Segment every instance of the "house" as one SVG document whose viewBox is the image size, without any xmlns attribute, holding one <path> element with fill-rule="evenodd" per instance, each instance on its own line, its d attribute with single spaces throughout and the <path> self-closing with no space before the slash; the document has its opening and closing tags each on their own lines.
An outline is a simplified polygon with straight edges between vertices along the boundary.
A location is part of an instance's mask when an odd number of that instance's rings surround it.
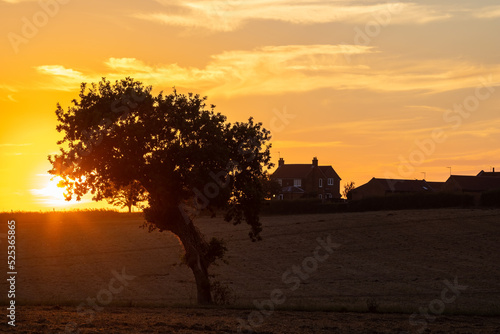
<svg viewBox="0 0 500 334">
<path fill-rule="evenodd" d="M 358 200 L 371 197 L 381 197 L 393 194 L 428 192 L 435 192 L 434 188 L 424 180 L 389 179 L 376 178 L 372 178 L 369 182 L 352 190 L 352 200 Z"/>
<path fill-rule="evenodd" d="M 448 192 L 453 192 L 468 193 L 474 196 L 475 202 L 477 206 L 480 202 L 481 194 L 491 190 L 500 190 L 500 177 L 496 176 L 484 176 L 486 172 L 481 171 L 477 176 L 470 176 L 454 175 L 450 176 L 443 187 L 443 191 Z M 491 175 L 491 171 L 487 173 Z"/>
<path fill-rule="evenodd" d="M 500 189 L 500 177 L 496 176 L 473 176 L 452 175 L 448 179 L 443 187 L 443 191 L 452 192 L 460 192 L 477 193 L 481 193 L 486 191 Z"/>
<path fill-rule="evenodd" d="M 477 176 L 481 176 L 481 177 L 485 176 L 492 177 L 500 177 L 500 172 L 495 172 L 495 168 L 493 166 L 492 171 L 493 172 L 486 172 L 483 170 L 480 171 L 477 175 Z"/>
<path fill-rule="evenodd" d="M 279 158 L 278 167 L 275 172 L 271 175 L 271 179 L 276 181 L 282 186 L 282 190 L 277 199 L 294 199 L 310 197 L 310 198 L 329 199 L 340 199 L 340 181 L 341 179 L 332 166 L 319 166 L 318 159 L 314 157 L 311 164 L 286 164 L 283 158 Z"/>
<path fill-rule="evenodd" d="M 445 182 L 438 182 L 430 181 L 426 181 L 428 185 L 432 188 L 432 190 L 436 192 L 440 192 L 443 188 L 445 184 Z"/>
</svg>

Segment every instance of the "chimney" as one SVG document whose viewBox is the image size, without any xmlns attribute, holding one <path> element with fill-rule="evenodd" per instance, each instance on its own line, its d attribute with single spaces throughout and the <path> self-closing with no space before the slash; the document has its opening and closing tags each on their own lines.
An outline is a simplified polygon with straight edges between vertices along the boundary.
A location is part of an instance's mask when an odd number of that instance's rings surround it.
<svg viewBox="0 0 500 334">
<path fill-rule="evenodd" d="M 312 165 L 315 167 L 318 167 L 318 161 L 317 157 L 314 157 L 312 161 Z"/>
<path fill-rule="evenodd" d="M 492 168 L 493 174 L 495 171 L 495 167 Z"/>
<path fill-rule="evenodd" d="M 280 167 L 284 165 L 285 163 L 283 158 L 279 158 L 278 167 Z"/>
</svg>

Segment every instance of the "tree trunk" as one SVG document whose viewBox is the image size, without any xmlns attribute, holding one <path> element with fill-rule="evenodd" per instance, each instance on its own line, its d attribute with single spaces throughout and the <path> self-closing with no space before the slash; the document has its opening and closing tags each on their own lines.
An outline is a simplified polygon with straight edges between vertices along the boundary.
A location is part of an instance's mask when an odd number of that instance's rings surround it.
<svg viewBox="0 0 500 334">
<path fill-rule="evenodd" d="M 201 256 L 198 254 L 195 257 L 198 259 L 193 263 L 188 263 L 189 268 L 190 267 L 194 274 L 197 288 L 197 300 L 198 304 L 212 304 L 211 289 L 207 268 L 203 265 L 203 261 L 201 261 Z"/>
<path fill-rule="evenodd" d="M 132 206 L 130 203 L 128 206 L 128 212 L 131 213 L 131 210 Z"/>
<path fill-rule="evenodd" d="M 181 206 L 173 205 L 170 201 L 164 204 L 160 202 L 155 204 L 155 208 L 149 208 L 145 210 L 145 217 L 147 221 L 152 223 L 161 231 L 170 231 L 177 237 L 185 252 L 184 262 L 192 271 L 195 279 L 197 290 L 197 300 L 198 304 L 212 304 L 211 287 L 208 271 L 209 267 L 215 259 L 210 252 L 210 244 L 206 242 L 203 236 L 199 230 L 193 223 L 190 217 L 185 212 Z"/>
<path fill-rule="evenodd" d="M 187 265 L 189 266 L 193 273 L 195 278 L 197 289 L 197 300 L 198 304 L 212 304 L 211 287 L 208 272 L 208 265 L 206 258 L 207 245 L 198 229 L 191 222 L 189 223 L 182 222 L 182 226 L 178 234 L 177 234 L 185 249 L 185 260 Z"/>
</svg>

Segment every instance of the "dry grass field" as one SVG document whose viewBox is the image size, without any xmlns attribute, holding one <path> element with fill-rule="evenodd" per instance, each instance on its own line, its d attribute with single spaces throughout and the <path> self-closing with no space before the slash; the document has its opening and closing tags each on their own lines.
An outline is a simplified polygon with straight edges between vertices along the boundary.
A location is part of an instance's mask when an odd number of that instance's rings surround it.
<svg viewBox="0 0 500 334">
<path fill-rule="evenodd" d="M 400 211 L 263 217 L 263 241 L 251 243 L 246 225 L 233 226 L 218 218 L 201 218 L 197 223 L 206 235 L 221 237 L 228 243 L 227 263 L 210 268 L 223 292 L 230 292 L 230 308 L 195 308 L 196 292 L 193 275 L 180 261 L 181 248 L 174 235 L 141 229 L 142 221 L 139 215 L 99 213 L 2 214 L 1 262 L 6 263 L 6 221 L 15 218 L 17 230 L 17 280 L 16 285 L 17 333 L 62 333 L 67 332 L 95 333 L 231 333 L 251 328 L 257 333 L 398 333 L 402 332 L 469 333 L 500 333 L 500 210 L 442 209 L 419 211 Z M 7 281 L 0 282 L 1 300 L 6 305 Z M 3 322 L 0 331 L 12 331 Z"/>
</svg>

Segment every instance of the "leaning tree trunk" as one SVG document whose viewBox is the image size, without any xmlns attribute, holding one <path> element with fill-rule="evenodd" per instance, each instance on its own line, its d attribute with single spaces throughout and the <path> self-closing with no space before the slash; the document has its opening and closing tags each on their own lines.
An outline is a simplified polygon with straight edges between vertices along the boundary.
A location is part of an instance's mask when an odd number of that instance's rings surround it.
<svg viewBox="0 0 500 334">
<path fill-rule="evenodd" d="M 187 265 L 189 266 L 193 273 L 195 278 L 197 289 L 197 300 L 198 304 L 212 304 L 211 290 L 211 286 L 208 273 L 208 269 L 209 263 L 207 263 L 206 255 L 207 249 L 207 244 L 199 231 L 191 222 L 187 223 L 183 221 L 179 233 L 177 234 L 185 249 L 185 260 Z"/>
<path fill-rule="evenodd" d="M 197 300 L 198 304 L 212 304 L 211 287 L 208 274 L 208 269 L 203 260 L 202 256 L 199 251 L 192 248 L 190 251 L 186 251 L 186 261 L 188 265 L 191 269 L 195 277 L 196 284 L 197 288 Z"/>
<path fill-rule="evenodd" d="M 208 268 L 216 259 L 209 254 L 210 247 L 199 230 L 195 226 L 192 221 L 182 210 L 181 206 L 174 205 L 170 202 L 164 203 L 155 203 L 154 207 L 150 207 L 145 210 L 145 217 L 148 222 L 161 231 L 169 231 L 177 236 L 185 251 L 185 262 L 192 271 L 195 278 L 197 289 L 197 300 L 199 304 L 212 304 L 211 290 L 211 286 L 208 273 Z"/>
</svg>

